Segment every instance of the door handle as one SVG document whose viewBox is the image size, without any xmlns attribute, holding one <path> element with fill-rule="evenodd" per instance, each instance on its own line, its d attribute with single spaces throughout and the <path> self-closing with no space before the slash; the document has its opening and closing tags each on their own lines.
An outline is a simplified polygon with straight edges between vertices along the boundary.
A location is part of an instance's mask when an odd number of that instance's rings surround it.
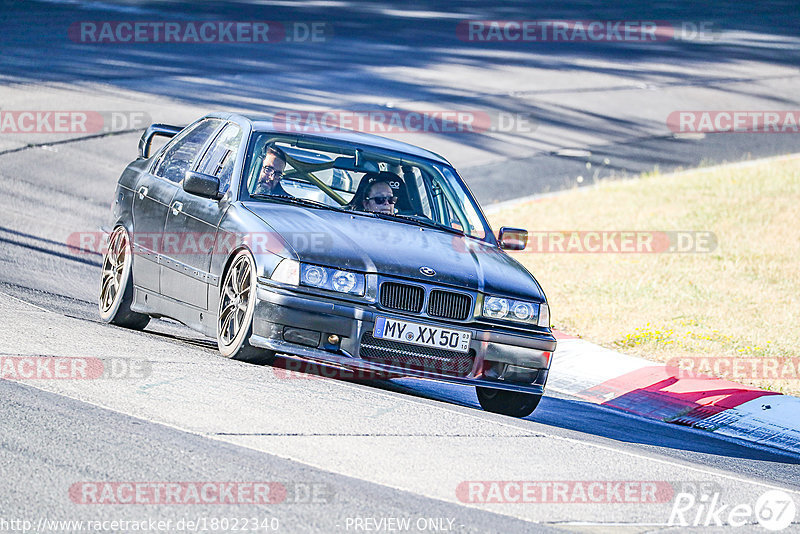
<svg viewBox="0 0 800 534">
<path fill-rule="evenodd" d="M 138 189 L 138 195 L 140 200 L 144 199 L 144 197 L 148 194 L 149 190 L 147 186 L 143 186 Z"/>
<path fill-rule="evenodd" d="M 183 208 L 183 204 L 177 201 L 172 204 L 172 211 L 173 215 L 177 215 L 181 212 Z"/>
</svg>

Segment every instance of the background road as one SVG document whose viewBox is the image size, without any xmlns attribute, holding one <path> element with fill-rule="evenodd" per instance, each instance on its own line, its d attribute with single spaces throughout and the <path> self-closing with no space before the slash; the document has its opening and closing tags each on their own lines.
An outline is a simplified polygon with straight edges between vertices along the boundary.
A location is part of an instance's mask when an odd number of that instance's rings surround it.
<svg viewBox="0 0 800 534">
<path fill-rule="evenodd" d="M 4 483 L 0 488 L 0 518 L 117 519 L 250 515 L 278 517 L 282 531 L 355 531 L 354 518 L 453 519 L 452 531 L 667 531 L 672 503 L 552 504 L 474 504 L 460 501 L 456 490 L 463 481 L 520 480 L 555 481 L 651 481 L 712 486 L 725 504 L 753 504 L 768 488 L 785 488 L 800 502 L 800 457 L 720 439 L 695 430 L 630 417 L 551 392 L 532 416 L 521 421 L 482 412 L 471 390 L 404 379 L 387 383 L 356 383 L 295 374 L 223 360 L 208 341 L 174 323 L 155 320 L 144 334 L 101 325 L 94 313 L 100 258 L 66 246 L 71 233 L 94 231 L 106 221 L 117 175 L 135 155 L 139 130 L 94 137 L 76 134 L 1 134 L 0 147 L 0 356 L 56 356 L 147 359 L 153 374 L 140 379 L 0 382 L 0 462 Z M 675 139 L 666 127 L 666 115 L 680 109 L 798 109 L 797 11 L 793 4 L 673 3 L 651 7 L 634 3 L 559 5 L 513 2 L 494 7 L 473 3 L 428 2 L 402 6 L 379 2 L 308 2 L 301 4 L 134 2 L 4 2 L 0 22 L 0 110 L 139 111 L 159 122 L 185 123 L 214 108 L 270 112 L 292 109 L 459 109 L 520 114 L 535 119 L 536 130 L 472 134 L 404 134 L 397 137 L 438 151 L 457 165 L 483 204 L 541 192 L 618 174 L 797 151 L 797 134 L 717 134 L 698 139 Z M 83 20 L 251 20 L 326 21 L 334 30 L 329 42 L 254 45 L 208 44 L 87 45 L 68 40 L 68 26 Z M 459 41 L 454 28 L 464 18 L 710 21 L 721 31 L 710 41 L 670 41 L 656 45 L 556 43 L 478 44 Z M 305 503 L 298 497 L 274 506 L 81 505 L 69 500 L 69 487 L 79 481 L 279 481 L 296 491 L 315 483 L 326 491 L 326 502 Z"/>
<path fill-rule="evenodd" d="M 483 203 L 570 186 L 585 185 L 603 177 L 797 151 L 797 134 L 712 134 L 699 139 L 675 139 L 666 124 L 667 115 L 676 110 L 796 110 L 800 48 L 797 5 L 790 0 L 754 3 L 677 1 L 657 4 L 630 1 L 561 3 L 526 1 L 492 3 L 430 0 L 396 5 L 389 2 L 205 2 L 200 4 L 168 1 L 88 2 L 3 2 L 2 78 L 10 84 L 3 93 L 3 109 L 78 109 L 144 111 L 160 122 L 188 122 L 211 109 L 260 111 L 270 113 L 292 110 L 463 110 L 490 115 L 496 130 L 477 134 L 407 133 L 400 137 L 444 154 L 461 170 Z M 82 22 L 275 20 L 285 25 L 325 23 L 324 42 L 226 43 L 133 43 L 95 44 L 83 42 L 68 30 Z M 654 20 L 679 30 L 680 38 L 654 42 L 481 42 L 460 40 L 455 29 L 465 19 L 638 21 Z M 32 135 L 0 140 L 0 148 L 53 139 Z M 690 30 L 703 24 L 712 30 L 694 36 Z M 501 123 L 498 116 L 528 118 Z"/>
</svg>

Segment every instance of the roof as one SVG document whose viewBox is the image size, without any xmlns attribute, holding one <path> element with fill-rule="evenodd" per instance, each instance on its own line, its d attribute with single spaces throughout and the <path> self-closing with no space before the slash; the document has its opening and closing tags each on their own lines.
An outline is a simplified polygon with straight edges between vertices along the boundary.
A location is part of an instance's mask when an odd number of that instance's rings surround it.
<svg viewBox="0 0 800 534">
<path fill-rule="evenodd" d="M 285 134 L 308 139 L 331 140 L 349 144 L 365 146 L 412 155 L 448 165 L 451 165 L 445 158 L 431 151 L 406 143 L 372 134 L 349 130 L 343 128 L 333 132 L 314 133 L 274 130 L 272 118 L 268 116 L 244 114 L 239 115 L 250 121 L 257 131 L 270 132 Z"/>
</svg>

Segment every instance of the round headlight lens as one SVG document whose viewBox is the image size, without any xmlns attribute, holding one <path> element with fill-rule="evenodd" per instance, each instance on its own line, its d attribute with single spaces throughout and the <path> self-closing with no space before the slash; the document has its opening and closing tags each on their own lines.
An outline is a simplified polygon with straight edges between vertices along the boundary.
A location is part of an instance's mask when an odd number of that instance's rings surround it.
<svg viewBox="0 0 800 534">
<path fill-rule="evenodd" d="M 518 302 L 512 307 L 512 312 L 515 318 L 519 320 L 529 320 L 533 315 L 533 306 L 529 304 L 522 302 Z"/>
<path fill-rule="evenodd" d="M 339 292 L 348 293 L 352 291 L 356 286 L 357 282 L 355 273 L 343 271 L 337 271 L 333 274 L 332 281 L 333 289 Z"/>
<path fill-rule="evenodd" d="M 327 278 L 326 274 L 325 269 L 317 266 L 308 266 L 304 268 L 303 277 L 303 282 L 309 285 L 317 287 L 322 287 L 325 283 Z"/>
<path fill-rule="evenodd" d="M 484 303 L 484 315 L 491 318 L 503 318 L 507 316 L 509 311 L 509 303 L 507 299 L 495 297 L 487 297 Z"/>
</svg>

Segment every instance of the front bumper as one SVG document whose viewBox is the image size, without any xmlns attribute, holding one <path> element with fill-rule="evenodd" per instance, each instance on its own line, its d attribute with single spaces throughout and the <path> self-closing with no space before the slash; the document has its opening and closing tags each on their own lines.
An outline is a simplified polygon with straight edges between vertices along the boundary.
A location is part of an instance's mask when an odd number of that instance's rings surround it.
<svg viewBox="0 0 800 534">
<path fill-rule="evenodd" d="M 453 323 L 406 315 L 380 310 L 367 303 L 350 303 L 293 291 L 279 287 L 259 284 L 253 323 L 253 334 L 249 341 L 254 346 L 313 361 L 340 366 L 349 369 L 399 376 L 409 376 L 453 383 L 537 394 L 543 394 L 556 341 L 550 333 L 532 332 L 526 335 L 478 326 L 473 323 Z M 456 372 L 450 366 L 424 365 L 409 365 L 408 361 L 362 358 L 362 338 L 372 333 L 376 316 L 394 318 L 415 323 L 470 331 L 472 335 L 469 354 L 460 356 L 461 360 L 469 356 L 468 366 Z M 423 349 L 397 344 L 398 348 L 427 352 Z M 338 336 L 340 342 L 332 344 L 328 341 L 331 335 Z M 407 350 L 386 349 L 401 354 Z M 441 357 L 429 356 L 443 361 Z"/>
</svg>

